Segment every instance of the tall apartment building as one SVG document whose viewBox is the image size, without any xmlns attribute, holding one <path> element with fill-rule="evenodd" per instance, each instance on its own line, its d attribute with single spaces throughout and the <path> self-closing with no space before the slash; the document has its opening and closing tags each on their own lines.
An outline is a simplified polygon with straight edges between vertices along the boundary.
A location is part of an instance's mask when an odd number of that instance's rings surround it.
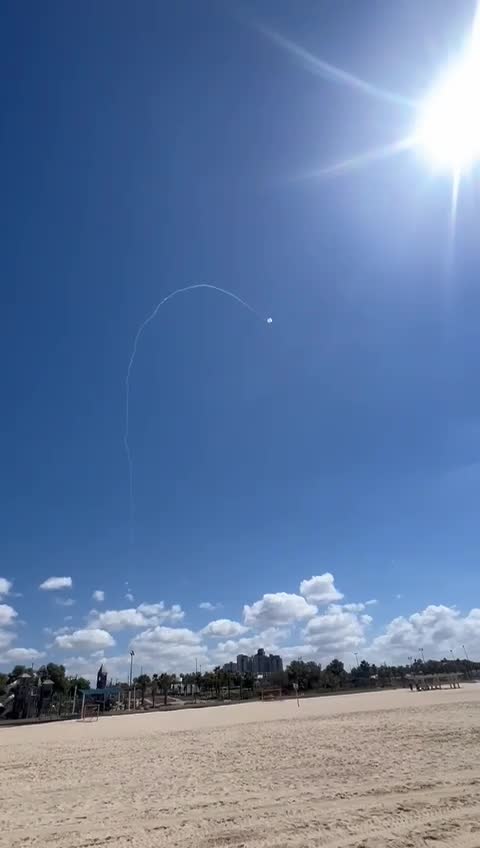
<svg viewBox="0 0 480 848">
<path fill-rule="evenodd" d="M 251 673 L 255 676 L 261 675 L 266 676 L 274 673 L 283 671 L 283 661 L 281 657 L 277 655 L 266 655 L 264 648 L 259 648 L 256 654 L 251 657 L 241 654 L 237 656 L 237 671 L 242 674 Z"/>
<path fill-rule="evenodd" d="M 251 660 L 247 655 L 239 654 L 237 657 L 237 669 L 238 673 L 243 674 L 247 674 L 245 673 L 251 672 Z"/>
</svg>

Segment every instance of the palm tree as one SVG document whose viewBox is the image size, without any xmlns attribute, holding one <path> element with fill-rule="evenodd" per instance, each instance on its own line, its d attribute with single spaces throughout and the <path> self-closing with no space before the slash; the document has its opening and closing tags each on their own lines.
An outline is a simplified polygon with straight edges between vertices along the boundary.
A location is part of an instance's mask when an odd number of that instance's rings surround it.
<svg viewBox="0 0 480 848">
<path fill-rule="evenodd" d="M 158 684 L 158 674 L 154 673 L 152 677 L 151 695 L 152 697 L 152 708 L 155 708 L 155 698 L 157 690 Z"/>
<path fill-rule="evenodd" d="M 135 679 L 135 684 L 140 687 L 141 693 L 141 699 L 142 707 L 144 707 L 144 704 L 146 689 L 148 685 L 151 681 L 149 675 L 145 674 L 141 674 L 140 676 Z"/>
<path fill-rule="evenodd" d="M 168 705 L 168 692 L 172 682 L 172 677 L 165 673 L 159 675 L 159 679 L 160 686 L 163 691 L 164 695 L 164 705 Z"/>
</svg>

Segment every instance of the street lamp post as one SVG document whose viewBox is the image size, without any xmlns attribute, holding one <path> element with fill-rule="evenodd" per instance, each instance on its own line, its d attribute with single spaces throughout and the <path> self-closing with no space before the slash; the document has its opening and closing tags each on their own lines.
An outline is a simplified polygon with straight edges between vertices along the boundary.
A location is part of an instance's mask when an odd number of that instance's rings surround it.
<svg viewBox="0 0 480 848">
<path fill-rule="evenodd" d="M 133 675 L 133 659 L 136 653 L 132 650 L 130 650 L 130 664 L 129 681 L 128 704 L 128 708 L 130 712 L 131 706 L 131 694 Z M 135 702 L 134 705 L 135 707 Z"/>
<path fill-rule="evenodd" d="M 425 665 L 425 660 L 424 649 L 422 648 L 418 648 L 419 652 L 422 656 L 423 665 L 424 663 Z"/>
</svg>

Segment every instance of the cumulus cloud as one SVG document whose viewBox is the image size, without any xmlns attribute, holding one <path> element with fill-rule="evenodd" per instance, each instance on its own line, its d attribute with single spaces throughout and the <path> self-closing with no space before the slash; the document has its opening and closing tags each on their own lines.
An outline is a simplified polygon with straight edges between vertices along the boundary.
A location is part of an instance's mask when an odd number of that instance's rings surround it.
<svg viewBox="0 0 480 848">
<path fill-rule="evenodd" d="M 221 638 L 226 639 L 239 636 L 248 631 L 248 628 L 238 622 L 227 619 L 219 619 L 210 622 L 201 632 L 204 636 L 212 638 Z"/>
<path fill-rule="evenodd" d="M 29 664 L 44 657 L 45 653 L 32 648 L 16 647 L 18 648 L 12 648 L 6 651 L 2 655 L 2 659 L 4 662 L 8 662 L 20 664 Z"/>
<path fill-rule="evenodd" d="M 67 674 L 73 676 L 77 675 L 86 678 L 94 686 L 98 669 L 101 664 L 107 671 L 109 679 L 117 680 L 126 682 L 128 677 L 128 669 L 124 655 L 118 656 L 105 656 L 104 650 L 99 650 L 87 656 L 78 655 L 65 658 L 64 663 L 66 668 Z"/>
<path fill-rule="evenodd" d="M 360 612 L 365 610 L 366 604 L 362 603 L 348 603 L 342 605 L 342 609 L 346 611 L 353 612 Z"/>
<path fill-rule="evenodd" d="M 251 605 L 244 605 L 243 616 L 245 625 L 249 627 L 258 627 L 285 626 L 314 616 L 317 612 L 317 607 L 307 602 L 303 596 L 282 592 L 266 594 L 262 598 Z"/>
<path fill-rule="evenodd" d="M 426 657 L 439 658 L 450 655 L 450 649 L 457 655 L 463 655 L 463 645 L 467 645 L 470 652 L 477 657 L 480 653 L 480 609 L 473 608 L 468 614 L 463 615 L 455 608 L 442 605 L 429 605 L 423 610 L 407 617 L 401 616 L 394 618 L 387 626 L 384 633 L 374 639 L 371 646 L 371 655 L 379 661 L 383 660 L 405 662 L 409 656 L 418 656 L 419 648 L 423 648 Z"/>
<path fill-rule="evenodd" d="M 221 604 L 215 604 L 209 601 L 206 601 L 199 603 L 198 608 L 202 610 L 209 611 L 213 611 L 221 607 Z"/>
<path fill-rule="evenodd" d="M 174 628 L 163 626 L 156 626 L 137 635 L 132 641 L 132 646 L 140 649 L 149 646 L 156 646 L 164 644 L 180 644 L 192 646 L 200 645 L 201 640 L 200 635 L 187 628 Z"/>
<path fill-rule="evenodd" d="M 183 619 L 185 614 L 180 605 L 174 604 L 169 608 L 165 606 L 164 601 L 158 603 L 150 604 L 143 603 L 139 605 L 138 610 L 140 612 L 145 616 L 150 619 L 156 618 L 160 621 L 168 621 L 172 623 L 180 621 Z"/>
<path fill-rule="evenodd" d="M 370 599 L 365 602 L 365 605 L 366 607 L 376 605 L 378 604 L 378 600 L 376 599 Z"/>
<path fill-rule="evenodd" d="M 220 641 L 209 653 L 210 658 L 214 665 L 221 665 L 226 662 L 236 659 L 238 654 L 245 654 L 250 655 L 256 652 L 259 647 L 263 647 L 267 653 L 283 653 L 284 649 L 279 646 L 289 637 L 290 633 L 288 629 L 272 627 L 250 636 L 243 636 L 237 639 L 228 639 L 224 642 Z"/>
<path fill-rule="evenodd" d="M 131 641 L 130 646 L 135 652 L 135 661 L 154 671 L 169 671 L 192 670 L 196 659 L 199 664 L 207 666 L 209 662 L 209 657 L 205 648 L 202 644 L 200 635 L 186 628 L 173 628 L 160 625 L 141 632 Z"/>
<path fill-rule="evenodd" d="M 134 608 L 129 608 L 118 610 L 109 610 L 99 613 L 95 610 L 90 621 L 90 625 L 102 628 L 107 628 L 112 631 L 116 632 L 121 630 L 138 628 L 146 626 L 147 622 L 146 618 Z"/>
<path fill-rule="evenodd" d="M 15 636 L 12 631 L 4 630 L 0 628 L 0 652 L 9 646 L 14 640 Z"/>
<path fill-rule="evenodd" d="M 13 624 L 18 615 L 15 609 L 10 606 L 6 604 L 0 604 L 0 627 L 8 626 Z"/>
<path fill-rule="evenodd" d="M 72 588 L 73 582 L 71 577 L 67 576 L 60 577 L 52 576 L 47 578 L 44 582 L 40 584 L 39 589 L 46 591 L 54 591 Z"/>
<path fill-rule="evenodd" d="M 309 579 L 302 580 L 300 587 L 300 594 L 306 598 L 310 602 L 317 604 L 328 604 L 343 599 L 343 594 L 337 590 L 334 584 L 334 576 L 328 571 L 321 575 L 313 576 Z"/>
<path fill-rule="evenodd" d="M 0 577 L 0 598 L 5 596 L 9 594 L 12 588 L 12 582 L 3 577 Z"/>
<path fill-rule="evenodd" d="M 134 602 L 134 598 L 133 594 L 129 591 L 128 590 L 125 594 L 125 600 L 126 600 L 131 603 Z"/>
<path fill-rule="evenodd" d="M 108 648 L 115 645 L 115 641 L 110 633 L 103 629 L 95 628 L 88 628 L 74 631 L 69 634 L 59 635 L 55 637 L 54 644 L 59 648 L 67 651 L 74 650 L 96 651 L 95 650 Z"/>
<path fill-rule="evenodd" d="M 370 616 L 346 609 L 338 605 L 331 605 L 325 613 L 311 619 L 306 625 L 304 631 L 305 642 L 315 647 L 320 657 L 331 657 L 336 654 L 343 654 L 354 651 L 365 644 L 367 630 L 372 621 Z"/>
<path fill-rule="evenodd" d="M 143 603 L 136 607 L 114 610 L 107 610 L 100 612 L 93 610 L 90 615 L 89 624 L 95 627 L 104 628 L 113 631 L 151 627 L 164 622 L 176 623 L 184 619 L 184 612 L 177 603 L 167 608 L 162 600 L 157 603 Z"/>
<path fill-rule="evenodd" d="M 100 603 L 104 601 L 105 597 L 105 593 L 103 590 L 97 589 L 93 591 L 92 595 L 92 599 L 96 602 Z"/>
</svg>

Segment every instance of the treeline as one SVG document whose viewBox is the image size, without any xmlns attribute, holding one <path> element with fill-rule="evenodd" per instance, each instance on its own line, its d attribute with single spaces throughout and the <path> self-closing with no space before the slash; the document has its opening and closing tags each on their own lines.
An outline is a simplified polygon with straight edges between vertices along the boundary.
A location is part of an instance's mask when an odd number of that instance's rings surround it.
<svg viewBox="0 0 480 848">
<path fill-rule="evenodd" d="M 299 660 L 292 661 L 284 672 L 270 676 L 271 685 L 292 688 L 294 683 L 303 691 L 371 688 L 404 685 L 410 675 L 458 673 L 467 678 L 471 677 L 480 670 L 480 664 L 469 660 L 445 658 L 441 660 L 416 660 L 406 665 L 371 664 L 365 659 L 348 671 L 342 661 L 335 659 L 324 668 L 318 663 Z"/>
<path fill-rule="evenodd" d="M 23 679 L 27 680 L 34 677 L 42 684 L 56 695 L 73 696 L 75 689 L 81 690 L 90 688 L 90 681 L 82 677 L 75 676 L 68 676 L 63 665 L 53 663 L 49 663 L 34 670 L 23 665 L 15 665 L 9 674 L 0 672 L 0 697 L 6 694 L 10 685 Z"/>
<path fill-rule="evenodd" d="M 182 693 L 210 697 L 221 697 L 236 694 L 247 698 L 257 688 L 265 687 L 282 689 L 284 692 L 293 691 L 296 685 L 301 692 L 328 690 L 379 688 L 391 686 L 405 685 L 410 674 L 439 674 L 458 673 L 467 678 L 473 677 L 474 673 L 480 671 L 480 664 L 467 660 L 445 658 L 439 661 L 433 660 L 424 661 L 417 660 L 407 665 L 370 664 L 365 659 L 348 671 L 342 661 L 335 659 L 323 668 L 321 664 L 311 661 L 307 662 L 300 660 L 292 661 L 283 672 L 278 672 L 261 679 L 255 679 L 252 673 L 240 674 L 236 672 L 228 672 L 219 667 L 203 673 L 182 674 L 177 678 L 166 675 L 141 675 L 134 680 L 144 703 L 146 694 L 155 701 L 155 693 L 160 690 L 166 695 L 169 687 L 177 685 Z"/>
<path fill-rule="evenodd" d="M 201 673 L 181 674 L 177 677 L 168 673 L 142 674 L 134 678 L 133 683 L 143 703 L 148 699 L 148 706 L 155 707 L 162 697 L 166 703 L 168 693 L 177 689 L 181 695 L 197 695 L 209 697 L 221 697 L 235 690 L 242 696 L 248 697 L 258 687 L 281 688 L 284 692 L 291 691 L 297 686 L 300 691 L 331 690 L 381 687 L 403 685 L 411 674 L 428 674 L 459 673 L 468 679 L 480 670 L 480 663 L 464 659 L 445 659 L 439 660 L 418 660 L 406 665 L 371 664 L 364 660 L 347 671 L 342 661 L 335 659 L 324 667 L 313 661 L 296 660 L 291 662 L 283 672 L 278 672 L 261 679 L 256 679 L 252 673 L 227 672 L 220 667 Z M 67 675 L 65 667 L 61 664 L 49 663 L 34 670 L 18 664 L 8 673 L 0 673 L 0 698 L 7 693 L 12 683 L 34 677 L 39 681 L 40 685 L 59 697 L 72 698 L 75 692 L 90 688 L 90 681 L 82 677 Z M 128 689 L 127 682 L 115 682 L 123 688 Z"/>
</svg>

